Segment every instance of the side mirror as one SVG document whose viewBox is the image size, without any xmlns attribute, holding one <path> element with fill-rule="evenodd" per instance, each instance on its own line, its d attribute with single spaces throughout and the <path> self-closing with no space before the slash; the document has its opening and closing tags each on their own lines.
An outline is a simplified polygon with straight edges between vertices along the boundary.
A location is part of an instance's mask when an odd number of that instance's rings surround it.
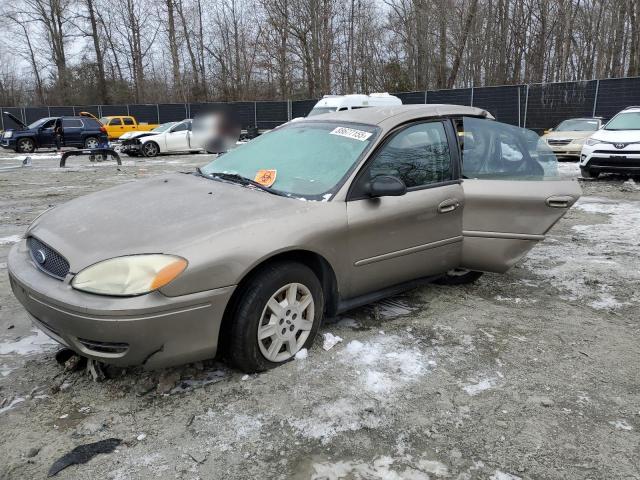
<svg viewBox="0 0 640 480">
<path fill-rule="evenodd" d="M 406 186 L 402 180 L 396 177 L 388 175 L 383 175 L 375 178 L 367 185 L 367 192 L 371 198 L 390 196 L 401 196 L 405 194 L 407 190 Z"/>
</svg>

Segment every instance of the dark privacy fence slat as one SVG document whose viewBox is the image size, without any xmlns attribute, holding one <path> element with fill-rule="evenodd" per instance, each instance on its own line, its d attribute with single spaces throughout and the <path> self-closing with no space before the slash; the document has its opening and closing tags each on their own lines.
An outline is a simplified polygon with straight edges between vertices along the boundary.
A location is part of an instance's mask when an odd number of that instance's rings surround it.
<svg viewBox="0 0 640 480">
<path fill-rule="evenodd" d="M 592 117 L 597 81 L 586 81 L 584 82 L 574 82 L 530 85 L 528 96 L 528 106 L 526 116 L 526 127 L 533 130 L 542 130 L 555 126 L 565 119 L 575 117 Z"/>
<path fill-rule="evenodd" d="M 471 96 L 472 88 L 465 88 L 463 89 L 455 89 L 443 90 L 427 91 L 427 104 L 443 104 L 466 105 L 471 105 Z"/>
<path fill-rule="evenodd" d="M 307 115 L 318 101 L 318 99 L 313 99 L 309 100 L 291 101 L 291 118 L 303 117 Z"/>
<path fill-rule="evenodd" d="M 489 111 L 498 121 L 518 126 L 522 126 L 526 90 L 525 86 L 519 85 L 515 86 L 474 88 L 473 93 L 473 106 Z"/>
<path fill-rule="evenodd" d="M 406 92 L 394 94 L 401 99 L 403 104 L 425 104 L 425 91 L 417 91 L 415 92 Z"/>
<path fill-rule="evenodd" d="M 627 106 L 640 105 L 640 77 L 558 83 L 469 88 L 395 93 L 406 104 L 433 104 L 444 103 L 462 105 L 471 105 L 487 110 L 499 121 L 539 131 L 553 127 L 566 118 L 597 115 L 608 119 Z M 316 99 L 309 100 L 214 103 L 115 105 L 28 107 L 1 108 L 2 111 L 8 111 L 26 123 L 31 123 L 43 117 L 76 115 L 85 110 L 96 116 L 123 115 L 134 115 L 140 122 L 161 123 L 191 118 L 216 108 L 224 108 L 234 113 L 244 128 L 256 126 L 260 129 L 271 129 L 293 118 L 306 116 L 316 103 Z M 0 129 L 15 128 L 17 124 L 3 114 L 0 118 Z"/>
<path fill-rule="evenodd" d="M 636 106 L 640 105 L 640 77 L 628 78 L 604 80 L 600 80 L 598 90 L 598 99 L 596 107 L 596 115 L 609 118 L 622 109 L 628 106 L 634 105 Z"/>
</svg>

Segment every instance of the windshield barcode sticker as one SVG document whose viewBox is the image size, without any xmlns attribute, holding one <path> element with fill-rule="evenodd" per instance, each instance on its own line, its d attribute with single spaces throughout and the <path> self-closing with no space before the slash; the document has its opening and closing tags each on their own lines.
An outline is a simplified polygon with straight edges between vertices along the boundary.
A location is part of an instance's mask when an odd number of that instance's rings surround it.
<svg viewBox="0 0 640 480">
<path fill-rule="evenodd" d="M 361 141 L 366 141 L 370 136 L 371 138 L 372 133 L 360 130 L 344 127 L 338 127 L 331 131 L 330 134 L 337 135 Z"/>
</svg>

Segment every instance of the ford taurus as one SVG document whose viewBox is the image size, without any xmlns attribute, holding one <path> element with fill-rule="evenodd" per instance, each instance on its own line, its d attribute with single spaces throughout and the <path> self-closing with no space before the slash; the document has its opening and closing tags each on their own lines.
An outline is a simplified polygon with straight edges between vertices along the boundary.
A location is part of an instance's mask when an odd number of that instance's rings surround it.
<svg viewBox="0 0 640 480">
<path fill-rule="evenodd" d="M 484 272 L 506 272 L 541 239 L 581 195 L 577 181 L 558 178 L 554 153 L 533 133 L 495 121 L 488 112 L 475 108 L 444 105 L 416 105 L 365 109 L 326 114 L 287 124 L 223 155 L 194 172 L 163 175 L 101 191 L 58 206 L 37 218 L 9 254 L 8 267 L 12 289 L 37 326 L 51 337 L 85 356 L 118 365 L 140 364 L 152 368 L 210 358 L 221 352 L 238 368 L 248 372 L 266 370 L 289 360 L 301 349 L 311 346 L 322 319 L 432 280 L 455 284 L 473 281 Z"/>
</svg>

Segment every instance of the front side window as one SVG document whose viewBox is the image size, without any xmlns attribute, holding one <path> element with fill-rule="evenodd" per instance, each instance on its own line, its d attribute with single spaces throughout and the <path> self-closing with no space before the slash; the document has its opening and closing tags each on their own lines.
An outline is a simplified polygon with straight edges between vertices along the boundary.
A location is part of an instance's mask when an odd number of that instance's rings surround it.
<svg viewBox="0 0 640 480">
<path fill-rule="evenodd" d="M 47 118 L 42 118 L 44 119 L 40 119 L 33 123 L 27 126 L 30 129 L 47 128 L 51 128 L 55 119 Z M 48 127 L 44 126 L 48 124 Z"/>
<path fill-rule="evenodd" d="M 448 181 L 454 179 L 453 166 L 446 132 L 442 122 L 433 122 L 414 125 L 399 132 L 387 143 L 383 147 L 369 166 L 369 176 L 370 180 L 382 175 L 390 175 L 401 179 L 409 189 Z"/>
<path fill-rule="evenodd" d="M 122 125 L 122 120 L 119 118 L 114 118 L 110 121 L 109 125 L 113 126 L 117 126 Z"/>
<path fill-rule="evenodd" d="M 289 124 L 260 136 L 253 140 L 226 153 L 202 168 L 203 174 L 213 176 L 217 173 L 236 174 L 256 181 L 264 172 L 268 172 L 271 178 L 276 179 L 270 184 L 271 188 L 286 195 L 320 200 L 329 198 L 339 187 L 345 178 L 357 165 L 361 157 L 371 145 L 378 131 L 378 127 L 353 123 L 331 122 L 307 122 L 301 121 Z"/>
<path fill-rule="evenodd" d="M 188 130 L 188 125 L 186 122 L 182 122 L 174 127 L 171 131 L 173 133 L 184 131 Z"/>
<path fill-rule="evenodd" d="M 621 113 L 617 115 L 611 120 L 607 124 L 605 127 L 605 130 L 640 130 L 640 112 L 627 112 L 625 113 Z"/>
<path fill-rule="evenodd" d="M 468 178 L 505 179 L 541 179 L 558 178 L 557 161 L 555 155 L 547 145 L 535 132 L 491 120 L 471 117 L 464 117 L 458 136 L 463 156 L 463 177 Z"/>
</svg>

